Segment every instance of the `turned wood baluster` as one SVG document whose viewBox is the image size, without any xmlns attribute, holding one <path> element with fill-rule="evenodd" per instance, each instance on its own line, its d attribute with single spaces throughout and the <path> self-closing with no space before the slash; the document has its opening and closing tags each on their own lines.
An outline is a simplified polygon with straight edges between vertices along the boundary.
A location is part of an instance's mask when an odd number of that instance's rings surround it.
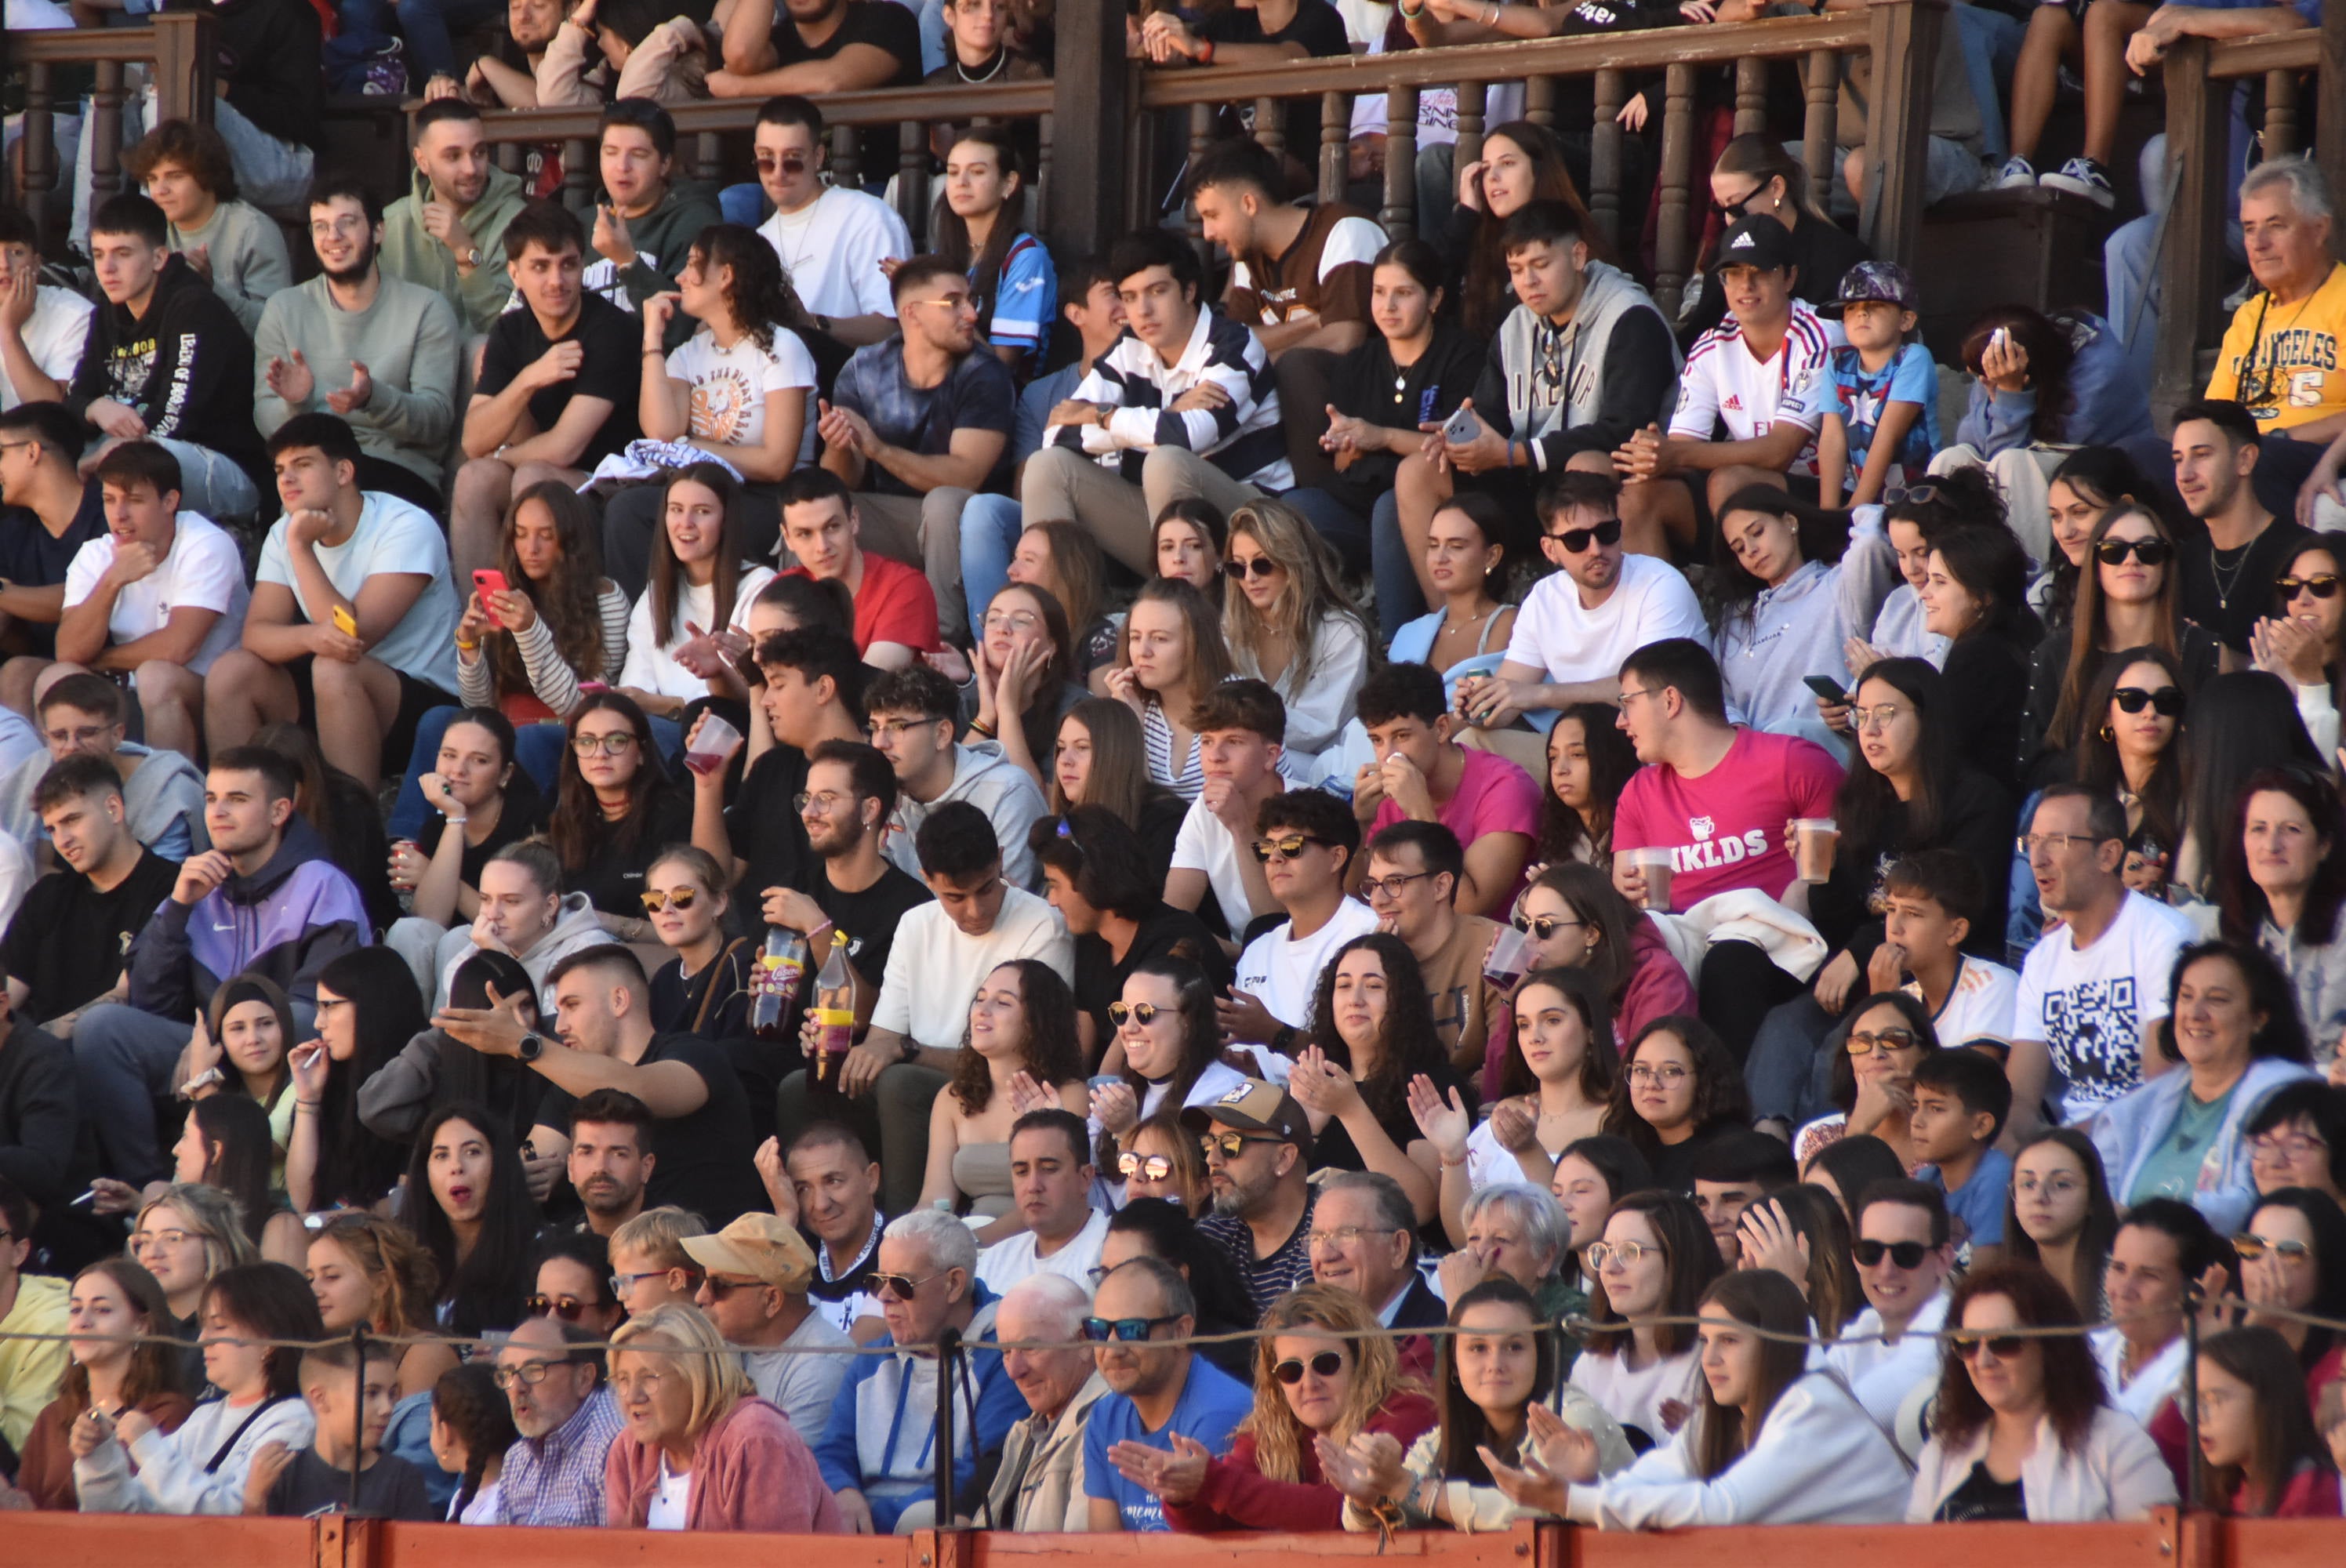
<svg viewBox="0 0 2346 1568">
<path fill-rule="evenodd" d="M 1331 91 L 1321 95 L 1320 145 L 1316 178 L 1319 199 L 1323 204 L 1333 204 L 1343 199 L 1348 172 L 1348 147 L 1351 107 L 1349 95 Z"/>
<path fill-rule="evenodd" d="M 1627 96 L 1625 74 L 1618 69 L 1601 69 L 1595 74 L 1590 186 L 1587 199 L 1593 222 L 1605 242 L 1617 255 L 1621 253 L 1619 229 L 1622 199 L 1624 128 L 1617 120 Z"/>
<path fill-rule="evenodd" d="M 1413 237 L 1418 229 L 1415 221 L 1415 171 L 1419 90 L 1413 87 L 1395 86 L 1387 94 L 1387 132 L 1384 175 L 1384 203 L 1380 218 L 1389 236 L 1395 240 Z"/>
<path fill-rule="evenodd" d="M 1675 321 L 1691 262 L 1689 222 L 1691 169 L 1695 127 L 1693 117 L 1694 66 L 1675 62 L 1667 67 L 1662 148 L 1661 191 L 1658 227 L 1655 300 L 1667 319 Z"/>
<path fill-rule="evenodd" d="M 91 165 L 92 210 L 103 200 L 125 189 L 121 160 L 125 97 L 123 66 L 120 62 L 103 61 L 97 63 L 89 125 L 85 126 L 83 135 L 92 137 Z"/>
<path fill-rule="evenodd" d="M 1806 58 L 1804 87 L 1805 110 L 1801 158 L 1812 191 L 1821 192 L 1830 188 L 1840 72 L 1840 58 L 1832 50 L 1812 50 Z"/>
</svg>

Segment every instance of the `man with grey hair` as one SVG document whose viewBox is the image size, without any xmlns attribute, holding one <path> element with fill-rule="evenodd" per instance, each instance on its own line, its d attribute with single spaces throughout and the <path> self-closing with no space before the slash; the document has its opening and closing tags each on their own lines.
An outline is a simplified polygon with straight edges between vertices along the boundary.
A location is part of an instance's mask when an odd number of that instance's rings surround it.
<svg viewBox="0 0 2346 1568">
<path fill-rule="evenodd" d="M 1354 1294 L 1388 1329 L 1423 1329 L 1443 1325 L 1446 1310 L 1416 1267 L 1415 1214 L 1406 1193 L 1392 1176 L 1373 1172 L 1338 1172 L 1320 1183 L 1307 1241 L 1314 1282 Z M 1403 1370 L 1419 1377 L 1430 1376 L 1433 1364 L 1433 1339 L 1419 1332 L 1396 1340 L 1395 1349 Z"/>
<path fill-rule="evenodd" d="M 1109 1389 L 1095 1369 L 1094 1352 L 1080 1342 L 1090 1300 L 1082 1287 L 1061 1276 L 1039 1273 L 1022 1281 L 1004 1295 L 994 1319 L 1005 1371 L 1031 1411 L 1010 1429 L 985 1505 L 984 1524 L 993 1529 L 1027 1532 L 1078 1532 L 1089 1529 L 1089 1502 L 1083 1490 L 1082 1447 L 1090 1411 Z"/>
<path fill-rule="evenodd" d="M 1196 1303 L 1186 1277 L 1165 1260 L 1142 1254 L 1117 1266 L 1099 1283 L 1093 1316 L 1085 1321 L 1086 1337 L 1095 1342 L 1097 1371 L 1110 1391 L 1091 1412 L 1083 1442 L 1084 1485 L 1091 1531 L 1167 1532 L 1168 1528 L 1160 1496 L 1168 1462 L 1210 1458 L 1227 1451 L 1237 1425 L 1252 1412 L 1250 1390 L 1194 1351 L 1186 1341 L 1196 1331 Z"/>
<path fill-rule="evenodd" d="M 827 1429 L 814 1451 L 825 1483 L 832 1489 L 852 1530 L 859 1533 L 904 1532 L 930 1527 L 934 1519 L 933 1457 L 941 1337 L 949 1333 L 966 1339 L 994 1339 L 995 1298 L 975 1277 L 977 1248 L 970 1229 L 950 1213 L 921 1208 L 891 1221 L 882 1235 L 871 1287 L 888 1329 L 874 1347 L 895 1349 L 895 1355 L 856 1357 L 833 1401 Z M 955 1492 L 971 1483 L 982 1456 L 999 1451 L 1011 1427 L 1029 1411 L 998 1349 L 972 1348 L 960 1358 L 953 1458 Z"/>
<path fill-rule="evenodd" d="M 600 1353 L 585 1348 L 595 1339 L 590 1330 L 547 1317 L 527 1319 L 514 1329 L 495 1353 L 495 1380 L 508 1400 L 518 1440 L 505 1451 L 492 1516 L 483 1523 L 598 1528 L 606 1522 L 604 1494 L 605 1456 L 625 1423 L 607 1389 L 602 1385 Z"/>
</svg>

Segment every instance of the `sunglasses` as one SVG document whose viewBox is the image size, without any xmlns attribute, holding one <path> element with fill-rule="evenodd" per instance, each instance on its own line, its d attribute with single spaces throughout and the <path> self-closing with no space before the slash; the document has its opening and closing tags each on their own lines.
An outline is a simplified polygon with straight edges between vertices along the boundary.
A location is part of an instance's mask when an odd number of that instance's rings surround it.
<svg viewBox="0 0 2346 1568">
<path fill-rule="evenodd" d="M 1892 1052 L 1914 1047 L 1918 1043 L 1918 1038 L 1912 1031 L 1892 1028 L 1874 1033 L 1854 1032 L 1846 1037 L 1846 1050 L 1851 1056 L 1866 1056 L 1881 1052 Z"/>
<path fill-rule="evenodd" d="M 1277 1144 L 1286 1141 L 1278 1137 L 1257 1135 L 1251 1136 L 1235 1132 L 1202 1135 L 1199 1139 L 1201 1152 L 1209 1159 L 1218 1153 L 1227 1161 L 1240 1158 L 1247 1145 L 1254 1144 Z"/>
<path fill-rule="evenodd" d="M 1140 1027 L 1148 1027 L 1166 1011 L 1149 1003 L 1127 1003 L 1118 1001 L 1107 1004 L 1107 1011 L 1112 1024 L 1120 1029 L 1128 1019 Z"/>
<path fill-rule="evenodd" d="M 1258 555 L 1247 563 L 1233 559 L 1225 561 L 1222 565 L 1223 574 L 1234 580 L 1242 580 L 1250 575 L 1258 579 L 1267 579 L 1280 569 L 1280 564 L 1267 556 Z"/>
<path fill-rule="evenodd" d="M 2172 558 L 2175 549 L 2168 542 L 2155 537 L 2140 539 L 2126 539 L 2106 538 L 2094 546 L 2096 559 L 2103 565 L 2115 566 L 2123 564 L 2130 555 L 2146 566 L 2161 566 Z"/>
<path fill-rule="evenodd" d="M 1343 1369 L 1343 1356 L 1340 1351 L 1329 1350 L 1315 1354 L 1308 1363 L 1308 1369 L 1314 1375 L 1322 1379 L 1331 1379 Z M 1276 1363 L 1272 1369 L 1274 1377 L 1284 1385 L 1294 1386 L 1300 1383 L 1307 1369 L 1307 1363 L 1301 1359 L 1289 1359 Z"/>
<path fill-rule="evenodd" d="M 576 1323 L 593 1304 L 570 1296 L 550 1297 L 541 1294 L 534 1294 L 525 1298 L 525 1314 L 531 1318 L 553 1316 L 566 1323 Z"/>
<path fill-rule="evenodd" d="M 916 1278 L 900 1274 L 875 1272 L 867 1276 L 866 1288 L 868 1293 L 877 1298 L 892 1295 L 900 1300 L 912 1301 L 920 1286 L 941 1276 L 937 1274 Z"/>
<path fill-rule="evenodd" d="M 1622 537 L 1623 526 L 1619 519 L 1609 519 L 1588 528 L 1576 528 L 1544 535 L 1546 539 L 1558 543 L 1566 553 L 1576 555 L 1586 550 L 1592 540 L 1600 546 L 1610 547 L 1618 544 Z"/>
<path fill-rule="evenodd" d="M 723 1300 L 735 1291 L 760 1288 L 760 1281 L 746 1279 L 724 1279 L 712 1275 L 704 1277 L 701 1282 L 712 1300 Z"/>
<path fill-rule="evenodd" d="M 1119 1155 L 1117 1164 L 1119 1174 L 1127 1178 L 1137 1177 L 1150 1182 L 1161 1182 L 1168 1178 L 1173 1169 L 1172 1157 L 1162 1154 L 1142 1155 L 1127 1151 Z"/>
<path fill-rule="evenodd" d="M 756 160 L 756 168 L 760 174 L 767 174 L 778 171 L 787 176 L 795 177 L 804 172 L 809 166 L 807 158 L 793 155 L 782 157 L 778 162 L 770 158 L 760 158 Z"/>
<path fill-rule="evenodd" d="M 2117 687 L 2112 693 L 2113 700 L 2121 711 L 2129 715 L 2141 713 L 2147 706 L 2162 717 L 2180 718 L 2185 710 L 2185 698 L 2178 687 L 2169 686 L 2152 690 L 2137 687 Z"/>
<path fill-rule="evenodd" d="M 1113 1340 L 1126 1343 L 1144 1341 L 1149 1339 L 1155 1328 L 1178 1322 L 1178 1314 L 1158 1317 L 1121 1319 L 1112 1320 L 1096 1317 L 1087 1317 L 1082 1320 L 1082 1332 L 1084 1339 L 1096 1343 Z"/>
<path fill-rule="evenodd" d="M 2242 1260 L 2254 1260 L 2270 1254 L 2285 1260 L 2302 1261 L 2310 1256 L 2310 1249 L 2306 1243 L 2292 1238 L 2275 1240 L 2249 1233 L 2233 1236 L 2232 1242 L 2237 1254 Z"/>
<path fill-rule="evenodd" d="M 1587 924 L 1584 921 L 1550 916 L 1530 917 L 1516 915 L 1510 921 L 1513 928 L 1541 942 L 1550 941 L 1556 932 L 1564 928 Z"/>
<path fill-rule="evenodd" d="M 691 910 L 700 896 L 699 889 L 684 888 L 670 892 L 647 891 L 639 895 L 643 908 L 648 912 L 659 912 L 670 908 L 682 911 Z"/>
<path fill-rule="evenodd" d="M 1955 1352 L 1960 1359 L 1967 1362 L 1974 1360 L 1984 1349 L 1999 1360 L 2012 1360 L 2019 1355 L 2027 1341 L 2021 1336 L 1991 1336 L 1976 1338 L 1956 1338 L 1953 1342 Z"/>
<path fill-rule="evenodd" d="M 1267 864 L 1275 855 L 1283 860 L 1293 860 L 1300 857 L 1307 844 L 1324 845 L 1326 841 L 1308 835 L 1295 834 L 1274 839 L 1257 839 L 1250 844 L 1251 851 L 1259 862 Z"/>
<path fill-rule="evenodd" d="M 1859 1240 L 1852 1244 L 1852 1257 L 1860 1266 L 1869 1268 L 1878 1266 L 1886 1256 L 1896 1268 L 1910 1271 L 1919 1268 L 1931 1250 L 1925 1243 L 1912 1241 L 1891 1243 L 1875 1240 Z"/>
<path fill-rule="evenodd" d="M 2328 599 L 2336 596 L 2341 585 L 2341 577 L 2333 574 L 2321 574 L 2300 578 L 2290 576 L 2282 577 L 2275 583 L 2278 597 L 2285 602 L 2303 592 L 2317 599 Z"/>
</svg>

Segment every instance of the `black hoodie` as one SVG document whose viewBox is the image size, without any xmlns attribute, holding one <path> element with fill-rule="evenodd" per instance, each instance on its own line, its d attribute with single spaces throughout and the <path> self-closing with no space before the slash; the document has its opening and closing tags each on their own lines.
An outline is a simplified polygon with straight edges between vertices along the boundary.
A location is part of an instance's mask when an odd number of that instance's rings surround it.
<svg viewBox="0 0 2346 1568">
<path fill-rule="evenodd" d="M 252 340 L 207 280 L 176 253 L 166 259 L 144 314 L 134 316 L 128 307 L 106 302 L 98 308 L 65 403 L 71 412 L 85 418 L 91 402 L 108 397 L 135 410 L 146 423 L 150 435 L 188 441 L 222 453 L 246 471 L 265 494 L 270 490 L 270 471 L 253 416 L 254 356 Z"/>
<path fill-rule="evenodd" d="M 208 9 L 216 20 L 216 68 L 228 102 L 260 130 L 281 141 L 315 149 L 320 147 L 324 93 L 321 67 L 321 27 L 317 11 L 305 0 L 176 0 L 168 10 Z"/>
</svg>

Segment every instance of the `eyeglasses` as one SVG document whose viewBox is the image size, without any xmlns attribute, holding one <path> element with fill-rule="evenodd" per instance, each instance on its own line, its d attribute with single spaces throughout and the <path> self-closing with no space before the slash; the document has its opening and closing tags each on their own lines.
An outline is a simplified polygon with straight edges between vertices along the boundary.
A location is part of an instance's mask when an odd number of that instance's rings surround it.
<svg viewBox="0 0 2346 1568">
<path fill-rule="evenodd" d="M 636 738 L 631 732 L 618 731 L 598 735 L 582 732 L 574 736 L 571 742 L 574 752 L 582 757 L 591 756 L 598 752 L 607 756 L 624 755 L 636 746 Z"/>
<path fill-rule="evenodd" d="M 160 1247 L 175 1248 L 192 1239 L 199 1239 L 197 1234 L 183 1229 L 170 1228 L 161 1230 L 135 1232 L 128 1239 L 129 1248 L 135 1253 Z"/>
<path fill-rule="evenodd" d="M 854 795 L 828 791 L 818 793 L 801 791 L 793 797 L 793 808 L 802 814 L 811 809 L 818 815 L 828 816 L 844 806 L 852 804 L 862 798 Z"/>
<path fill-rule="evenodd" d="M 1323 1379 L 1333 1378 L 1343 1369 L 1344 1359 L 1342 1353 L 1334 1349 L 1315 1354 L 1307 1363 L 1301 1359 L 1290 1359 L 1277 1362 L 1272 1369 L 1274 1377 L 1282 1384 L 1291 1387 L 1300 1384 L 1307 1369 L 1314 1375 Z"/>
<path fill-rule="evenodd" d="M 1990 1336 L 1986 1337 L 1957 1337 L 1952 1341 L 1956 1356 L 1967 1362 L 1974 1360 L 1984 1349 L 1998 1360 L 2012 1360 L 2021 1353 L 2027 1341 L 2021 1336 Z"/>
<path fill-rule="evenodd" d="M 1250 561 L 1228 560 L 1221 565 L 1225 575 L 1234 580 L 1242 580 L 1250 575 L 1259 579 L 1265 579 L 1282 569 L 1278 562 L 1265 555 L 1257 555 Z"/>
<path fill-rule="evenodd" d="M 2336 596 L 2342 579 L 2336 574 L 2321 574 L 2304 577 L 2285 576 L 2276 581 L 2277 596 L 2283 602 L 2292 599 L 2301 593 L 2308 594 L 2317 599 L 2328 599 Z"/>
<path fill-rule="evenodd" d="M 1148 1182 L 1161 1182 L 1168 1178 L 1174 1169 L 1172 1157 L 1162 1154 L 1142 1155 L 1127 1151 L 1119 1155 L 1117 1164 L 1119 1174 L 1127 1178 L 1137 1177 Z"/>
<path fill-rule="evenodd" d="M 1690 1074 L 1686 1065 L 1676 1064 L 1665 1064 L 1658 1066 L 1640 1063 L 1632 1064 L 1627 1070 L 1627 1078 L 1634 1083 L 1647 1083 L 1674 1085 L 1685 1081 Z"/>
<path fill-rule="evenodd" d="M 1512 927 L 1542 942 L 1550 941 L 1557 931 L 1568 927 L 1586 925 L 1590 922 L 1580 920 L 1551 916 L 1529 917 L 1515 915 L 1511 921 Z"/>
<path fill-rule="evenodd" d="M 1849 713 L 1852 727 L 1859 730 L 1885 729 L 1907 710 L 1896 703 L 1883 703 L 1869 708 L 1852 707 Z"/>
<path fill-rule="evenodd" d="M 648 912 L 660 912 L 671 907 L 679 911 L 688 911 L 694 907 L 700 896 L 699 889 L 684 888 L 667 892 L 656 891 L 647 891 L 639 895 L 643 908 Z"/>
<path fill-rule="evenodd" d="M 2243 1260 L 2254 1260 L 2265 1257 L 2269 1253 L 2290 1263 L 2303 1261 L 2312 1255 L 2307 1243 L 2294 1239 L 2276 1239 L 2242 1232 L 2231 1238 L 2236 1254 Z"/>
<path fill-rule="evenodd" d="M 2039 849 L 2057 853 L 2069 843 L 2077 843 L 2094 847 L 2103 840 L 2090 833 L 2047 832 L 2022 834 L 2015 840 L 2018 851 L 2025 858 L 2033 858 Z"/>
<path fill-rule="evenodd" d="M 1308 1250 L 1328 1246 L 1340 1247 L 1348 1247 L 1363 1236 L 1387 1236 L 1400 1233 L 1391 1227 L 1346 1226 L 1325 1230 L 1316 1229 L 1307 1232 L 1305 1239 Z"/>
<path fill-rule="evenodd" d="M 613 1375 L 610 1380 L 613 1393 L 623 1401 L 630 1401 L 639 1393 L 647 1398 L 651 1397 L 665 1380 L 662 1374 L 649 1369 Z"/>
<path fill-rule="evenodd" d="M 531 1318 L 553 1316 L 566 1323 L 577 1323 L 593 1304 L 570 1296 L 552 1297 L 541 1294 L 533 1294 L 525 1298 L 525 1314 Z"/>
<path fill-rule="evenodd" d="M 1652 695 L 1648 690 L 1631 691 L 1625 688 L 1616 697 L 1616 708 L 1625 712 L 1631 701 Z"/>
<path fill-rule="evenodd" d="M 615 1298 L 624 1300 L 637 1284 L 642 1281 L 664 1278 L 670 1270 L 656 1270 L 639 1273 L 610 1276 L 607 1280 Z"/>
<path fill-rule="evenodd" d="M 941 1272 L 915 1278 L 905 1275 L 874 1271 L 867 1277 L 866 1289 L 876 1298 L 892 1295 L 899 1299 L 908 1301 L 913 1298 L 920 1286 L 941 1277 Z"/>
<path fill-rule="evenodd" d="M 1920 1267 L 1932 1249 L 1925 1243 L 1914 1241 L 1885 1242 L 1875 1240 L 1857 1240 L 1851 1247 L 1852 1257 L 1859 1266 L 1868 1268 L 1877 1267 L 1886 1256 L 1892 1265 L 1900 1270 L 1910 1271 Z"/>
<path fill-rule="evenodd" d="M 1846 1037 L 1845 1049 L 1851 1057 L 1861 1057 L 1913 1048 L 1919 1044 L 1918 1037 L 1910 1030 L 1892 1028 L 1877 1032 L 1853 1032 Z"/>
<path fill-rule="evenodd" d="M 1588 528 L 1576 528 L 1545 534 L 1544 538 L 1558 543 L 1567 554 L 1577 555 L 1588 549 L 1592 540 L 1597 545 L 1608 548 L 1620 543 L 1624 526 L 1617 518 L 1606 520 Z"/>
<path fill-rule="evenodd" d="M 1248 1145 L 1274 1145 L 1286 1141 L 1279 1137 L 1246 1135 L 1235 1132 L 1202 1135 L 1199 1138 L 1200 1150 L 1209 1161 L 1218 1154 L 1226 1161 L 1239 1159 Z"/>
<path fill-rule="evenodd" d="M 1032 611 L 989 612 L 984 618 L 982 628 L 989 632 L 996 630 L 1021 631 L 1038 629 L 1044 625 L 1042 616 Z"/>
<path fill-rule="evenodd" d="M 1328 841 L 1300 833 L 1272 839 L 1259 839 L 1251 841 L 1251 851 L 1259 862 L 1267 864 L 1276 855 L 1279 859 L 1290 860 L 1300 858 L 1306 844 L 1325 846 Z"/>
<path fill-rule="evenodd" d="M 2096 560 L 2103 565 L 2115 566 L 2122 564 L 2131 555 L 2146 566 L 2161 566 L 2172 558 L 2175 549 L 2168 541 L 2155 537 L 2138 539 L 2105 538 L 2094 546 Z"/>
<path fill-rule="evenodd" d="M 1093 1342 L 1137 1342 L 1148 1339 L 1157 1327 L 1178 1322 L 1178 1314 L 1158 1317 L 1121 1319 L 1112 1320 L 1096 1317 L 1087 1317 L 1081 1321 L 1083 1339 Z"/>
<path fill-rule="evenodd" d="M 2327 1151 L 2330 1146 L 2326 1141 L 2316 1135 L 2303 1133 L 2281 1134 L 2268 1133 L 2253 1136 L 2248 1141 L 2251 1158 L 2271 1161 L 2309 1158 Z"/>
<path fill-rule="evenodd" d="M 556 1367 L 568 1364 L 565 1361 L 531 1360 L 514 1367 L 498 1366 L 493 1372 L 493 1382 L 500 1390 L 510 1390 L 516 1383 L 533 1387 L 542 1382 Z"/>
<path fill-rule="evenodd" d="M 1433 872 L 1398 873 L 1382 878 L 1365 878 L 1362 885 L 1362 892 L 1372 901 L 1382 898 L 1397 900 L 1410 882 L 1430 877 Z"/>
<path fill-rule="evenodd" d="M 1617 1244 L 1601 1241 L 1590 1244 L 1585 1251 L 1589 1270 L 1599 1272 L 1617 1263 L 1623 1268 L 1634 1268 L 1647 1256 L 1663 1257 L 1660 1247 L 1632 1240 Z"/>
<path fill-rule="evenodd" d="M 1140 1027 L 1148 1027 L 1160 1015 L 1168 1011 L 1148 1003 L 1127 1003 L 1118 1001 L 1107 1004 L 1107 1011 L 1113 1026 L 1122 1028 L 1128 1019 Z"/>
<path fill-rule="evenodd" d="M 734 1291 L 759 1288 L 764 1282 L 751 1279 L 727 1279 L 710 1275 L 705 1276 L 701 1283 L 713 1301 L 726 1299 Z"/>
<path fill-rule="evenodd" d="M 940 723 L 951 723 L 951 719 L 941 717 L 924 717 L 912 719 L 876 721 L 869 725 L 869 732 L 875 742 L 884 739 L 893 739 L 915 729 Z"/>
<path fill-rule="evenodd" d="M 2168 686 L 2154 690 L 2127 687 L 2115 688 L 2111 698 L 2121 711 L 2129 715 L 2141 713 L 2147 707 L 2162 717 L 2179 718 L 2185 710 L 2185 698 L 2178 687 Z"/>
</svg>

